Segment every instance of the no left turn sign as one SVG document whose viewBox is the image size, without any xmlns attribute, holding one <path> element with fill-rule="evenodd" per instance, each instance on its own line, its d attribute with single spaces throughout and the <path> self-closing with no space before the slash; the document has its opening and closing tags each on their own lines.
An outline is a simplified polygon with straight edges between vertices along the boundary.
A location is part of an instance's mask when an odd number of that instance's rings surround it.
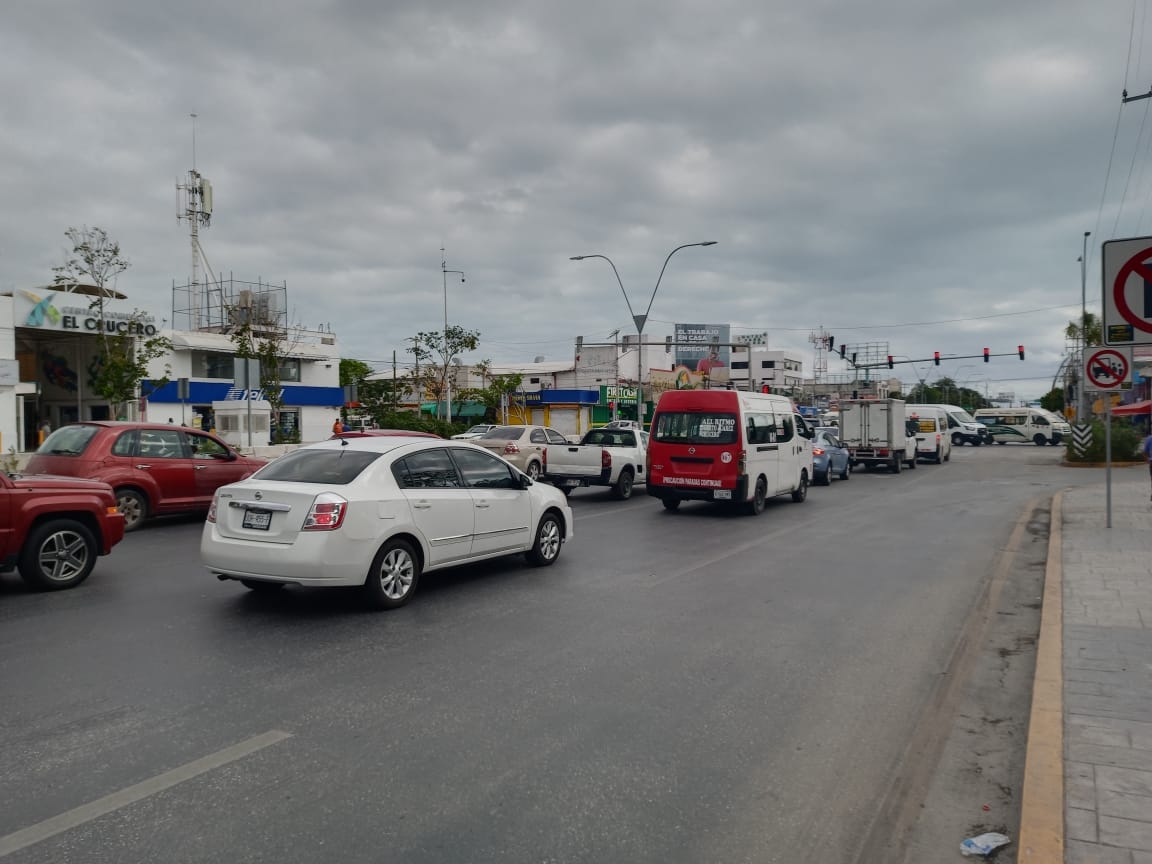
<svg viewBox="0 0 1152 864">
<path fill-rule="evenodd" d="M 1089 348 L 1086 353 L 1084 377 L 1087 389 L 1104 390 L 1120 390 L 1130 388 L 1132 377 L 1131 349 L 1101 348 Z"/>
</svg>

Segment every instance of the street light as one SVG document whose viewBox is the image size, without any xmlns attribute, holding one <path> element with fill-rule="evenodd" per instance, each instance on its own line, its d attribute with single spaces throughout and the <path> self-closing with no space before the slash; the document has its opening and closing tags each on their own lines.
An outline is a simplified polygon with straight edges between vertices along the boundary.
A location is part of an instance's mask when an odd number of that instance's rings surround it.
<svg viewBox="0 0 1152 864">
<path fill-rule="evenodd" d="M 1087 345 L 1086 320 L 1086 265 L 1087 243 L 1091 232 L 1085 231 L 1083 235 L 1083 241 L 1082 254 L 1079 259 L 1081 266 L 1082 300 L 1082 312 L 1080 322 L 1080 343 L 1081 347 L 1080 360 L 1081 368 L 1084 364 L 1085 350 Z M 1078 422 L 1083 422 L 1088 410 L 1085 383 L 1080 375 L 1079 380 L 1078 407 L 1076 418 Z"/>
<path fill-rule="evenodd" d="M 446 277 L 448 273 L 459 274 L 461 283 L 465 282 L 464 272 L 459 270 L 450 270 L 446 268 L 446 260 L 443 256 L 445 251 L 442 246 L 442 272 L 444 307 L 444 330 L 443 335 L 444 357 L 445 405 L 446 421 L 451 423 L 451 382 L 449 377 L 450 371 L 448 367 L 448 326 L 447 303 L 447 286 Z M 439 403 L 437 409 L 437 416 L 440 416 Z"/>
<path fill-rule="evenodd" d="M 640 316 L 634 312 L 616 266 L 608 256 L 601 254 L 592 254 L 571 256 L 569 260 L 578 261 L 594 258 L 599 258 L 608 262 L 613 270 L 637 331 L 638 339 L 637 347 L 638 355 L 637 367 L 638 371 L 637 382 L 637 420 L 642 426 L 644 418 L 642 385 L 643 347 L 642 334 L 669 260 L 676 252 L 684 248 L 716 245 L 718 241 L 704 241 L 677 246 L 668 253 L 644 313 Z"/>
</svg>

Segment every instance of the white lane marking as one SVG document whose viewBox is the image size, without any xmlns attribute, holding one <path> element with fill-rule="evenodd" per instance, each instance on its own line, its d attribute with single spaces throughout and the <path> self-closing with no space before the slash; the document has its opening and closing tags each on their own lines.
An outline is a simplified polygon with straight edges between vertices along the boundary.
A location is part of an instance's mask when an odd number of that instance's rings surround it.
<svg viewBox="0 0 1152 864">
<path fill-rule="evenodd" d="M 290 733 L 278 730 L 271 730 L 140 782 L 0 838 L 0 857 L 6 856 L 172 787 L 178 784 L 242 758 L 291 737 Z"/>
</svg>

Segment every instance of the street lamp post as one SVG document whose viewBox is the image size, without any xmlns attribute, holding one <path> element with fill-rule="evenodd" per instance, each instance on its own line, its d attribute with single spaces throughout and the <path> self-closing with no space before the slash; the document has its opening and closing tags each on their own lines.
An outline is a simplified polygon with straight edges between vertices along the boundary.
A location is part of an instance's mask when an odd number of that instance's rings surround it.
<svg viewBox="0 0 1152 864">
<path fill-rule="evenodd" d="M 464 271 L 447 269 L 444 254 L 444 250 L 442 246 L 442 272 L 444 307 L 444 327 L 443 338 L 444 354 L 445 410 L 446 416 L 444 421 L 451 422 L 451 387 L 448 352 L 448 326 L 447 303 L 447 284 L 446 280 L 447 274 L 451 273 L 460 275 L 462 284 L 465 280 Z M 440 416 L 439 403 L 437 409 L 437 416 Z"/>
<path fill-rule="evenodd" d="M 1080 366 L 1083 367 L 1087 344 L 1086 321 L 1086 263 L 1087 243 L 1091 232 L 1085 231 L 1083 237 L 1082 255 L 1080 256 L 1082 293 L 1082 311 L 1079 328 L 1081 349 L 1080 356 Z M 1085 383 L 1082 372 L 1077 379 L 1079 381 L 1078 406 L 1076 418 L 1078 422 L 1083 422 L 1088 410 Z"/>
<path fill-rule="evenodd" d="M 623 285 L 618 271 L 614 263 L 608 256 L 601 254 L 592 254 L 571 256 L 569 260 L 578 261 L 594 258 L 599 258 L 608 262 L 613 270 L 637 331 L 638 340 L 637 345 L 638 360 L 637 365 L 637 396 L 636 400 L 637 420 L 642 426 L 644 419 L 642 381 L 643 359 L 643 331 L 669 260 L 679 250 L 691 247 L 716 245 L 717 241 L 704 241 L 680 245 L 676 247 L 668 253 L 644 313 L 639 315 L 635 313 Z"/>
</svg>

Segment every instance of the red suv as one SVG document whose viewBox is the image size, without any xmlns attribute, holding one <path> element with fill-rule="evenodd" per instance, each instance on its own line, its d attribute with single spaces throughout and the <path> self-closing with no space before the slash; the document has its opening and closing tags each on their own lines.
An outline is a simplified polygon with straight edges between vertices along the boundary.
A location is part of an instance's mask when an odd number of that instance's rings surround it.
<svg viewBox="0 0 1152 864">
<path fill-rule="evenodd" d="M 102 482 L 69 478 L 34 478 L 0 473 L 0 573 L 18 567 L 23 578 L 32 588 L 54 590 L 76 586 L 88 577 L 100 555 L 107 555 L 123 537 L 125 520 L 117 508 L 111 487 Z"/>
<path fill-rule="evenodd" d="M 32 475 L 58 475 L 103 480 L 113 487 L 120 511 L 124 514 L 126 531 L 135 530 L 151 515 L 201 510 L 207 511 L 218 487 L 241 480 L 264 465 L 268 460 L 241 455 L 218 438 L 207 433 L 174 425 L 133 422 L 94 421 L 66 425 L 52 432 L 28 462 L 25 473 Z"/>
</svg>

